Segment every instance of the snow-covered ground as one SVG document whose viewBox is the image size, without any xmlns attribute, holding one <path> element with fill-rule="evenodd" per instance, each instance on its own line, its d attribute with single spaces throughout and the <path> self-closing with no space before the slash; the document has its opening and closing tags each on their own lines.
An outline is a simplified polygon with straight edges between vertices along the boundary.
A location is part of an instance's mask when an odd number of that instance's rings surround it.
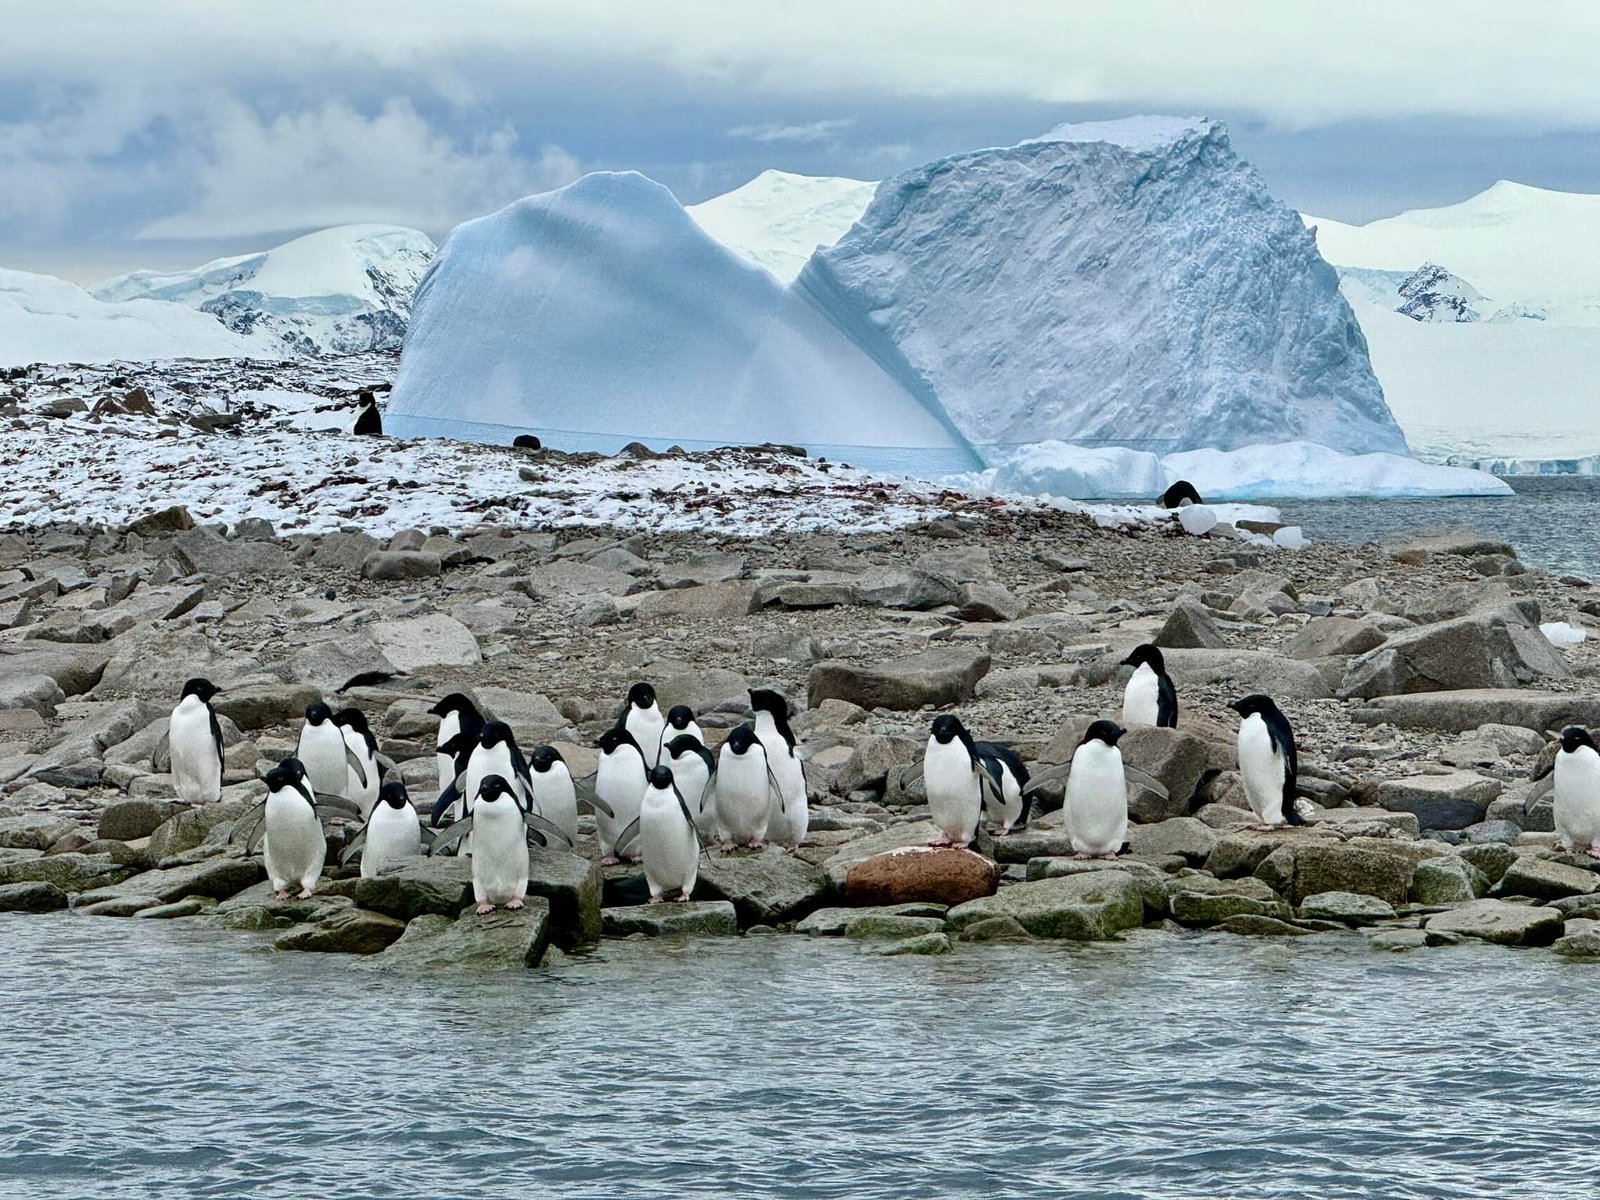
<svg viewBox="0 0 1600 1200">
<path fill-rule="evenodd" d="M 814 177 L 767 169 L 745 185 L 685 210 L 710 236 L 749 261 L 771 272 L 782 283 L 792 282 L 816 248 L 834 244 L 860 217 L 874 196 L 878 184 L 841 177 Z"/>
</svg>

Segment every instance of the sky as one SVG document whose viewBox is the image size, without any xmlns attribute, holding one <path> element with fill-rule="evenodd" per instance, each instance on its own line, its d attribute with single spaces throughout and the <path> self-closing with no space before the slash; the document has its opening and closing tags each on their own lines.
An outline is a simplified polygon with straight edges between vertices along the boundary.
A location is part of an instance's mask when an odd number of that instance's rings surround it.
<svg viewBox="0 0 1600 1200">
<path fill-rule="evenodd" d="M 1156 112 L 1219 117 L 1279 197 L 1304 212 L 1354 222 L 1464 199 L 1503 177 L 1560 190 L 1600 192 L 1600 4 L 1559 0 L 1520 5 L 1476 0 L 1346 0 L 1323 6 L 1267 0 L 903 0 L 635 0 L 449 0 L 0 0 L 0 266 L 59 274 L 85 284 L 134 267 L 176 267 L 268 246 L 309 229 L 362 220 L 414 225 L 439 238 L 454 224 L 597 169 L 641 169 L 691 204 L 736 186 L 768 167 L 877 180 L 951 152 L 1015 142 L 1063 122 Z"/>
</svg>

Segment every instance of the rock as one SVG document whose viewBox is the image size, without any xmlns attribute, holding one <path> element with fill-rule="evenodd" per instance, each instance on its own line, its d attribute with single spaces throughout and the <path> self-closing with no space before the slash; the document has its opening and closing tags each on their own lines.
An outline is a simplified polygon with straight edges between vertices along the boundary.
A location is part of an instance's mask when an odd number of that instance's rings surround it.
<svg viewBox="0 0 1600 1200">
<path fill-rule="evenodd" d="M 320 693 L 331 695 L 344 689 L 349 682 L 361 678 L 387 677 L 397 674 L 398 670 L 364 634 L 358 633 L 311 643 L 292 655 L 282 669 L 296 680 L 314 686 Z"/>
<path fill-rule="evenodd" d="M 949 927 L 958 933 L 978 921 L 996 917 L 1010 917 L 1034 937 L 1082 940 L 1106 940 L 1143 923 L 1144 905 L 1139 886 L 1127 872 L 1105 871 L 1012 885 L 989 897 L 973 900 L 950 910 L 947 916 Z"/>
<path fill-rule="evenodd" d="M 207 904 L 197 896 L 169 903 L 159 904 L 139 908 L 133 915 L 142 919 L 174 919 L 198 915 L 206 910 Z"/>
<path fill-rule="evenodd" d="M 165 509 L 144 515 L 128 525 L 126 531 L 144 537 L 151 537 L 166 533 L 182 532 L 195 528 L 195 523 L 184 505 L 174 505 Z"/>
<path fill-rule="evenodd" d="M 170 541 L 173 555 L 183 574 L 199 574 L 218 579 L 254 575 L 281 575 L 287 573 L 290 564 L 287 555 L 276 543 L 255 541 L 230 541 L 209 529 L 198 527 L 178 534 Z"/>
<path fill-rule="evenodd" d="M 1591 959 L 1600 958 L 1600 922 L 1573 920 L 1566 923 L 1566 932 L 1551 945 L 1552 951 L 1564 957 L 1579 959 Z"/>
<path fill-rule="evenodd" d="M 1307 918 L 1340 921 L 1350 925 L 1368 925 L 1397 917 L 1394 908 L 1383 900 L 1373 896 L 1347 892 L 1333 891 L 1307 896 L 1300 905 L 1300 916 Z"/>
<path fill-rule="evenodd" d="M 601 908 L 602 876 L 597 865 L 585 857 L 559 849 L 536 847 L 530 849 L 529 895 L 542 897 L 550 905 L 550 937 L 562 950 L 571 951 L 599 941 L 602 930 Z"/>
<path fill-rule="evenodd" d="M 737 918 L 732 904 L 725 901 L 695 902 L 685 902 L 605 908 L 601 910 L 602 928 L 606 936 L 623 937 L 639 932 L 651 937 L 678 935 L 735 936 L 738 932 Z"/>
<path fill-rule="evenodd" d="M 800 918 L 819 905 L 829 889 L 829 878 L 822 871 L 801 859 L 780 852 L 770 851 L 757 856 L 729 856 L 712 858 L 702 863 L 697 891 L 705 891 L 711 898 L 731 901 L 736 911 L 742 928 L 756 924 L 775 924 Z"/>
<path fill-rule="evenodd" d="M 1281 647 L 1283 654 L 1298 660 L 1312 660 L 1338 656 L 1360 655 L 1378 647 L 1387 639 L 1387 635 L 1367 620 L 1335 616 L 1313 619 Z"/>
<path fill-rule="evenodd" d="M 352 901 L 346 896 L 334 896 L 323 892 L 306 899 L 294 897 L 281 901 L 274 899 L 275 893 L 270 881 L 263 881 L 214 906 L 208 919 L 223 927 L 241 930 L 266 931 L 319 922 L 333 913 L 353 907 Z"/>
<path fill-rule="evenodd" d="M 476 690 L 477 701 L 482 709 L 510 726 L 525 754 L 531 753 L 533 747 L 561 740 L 573 740 L 574 736 L 571 724 L 545 694 L 533 692 L 520 692 L 500 687 L 481 687 Z M 435 723 L 438 718 L 428 718 Z"/>
<path fill-rule="evenodd" d="M 357 906 L 407 922 L 428 913 L 453 918 L 473 903 L 470 858 L 424 857 L 388 869 L 371 878 L 361 878 L 356 884 L 353 897 Z"/>
<path fill-rule="evenodd" d="M 962 584 L 957 595 L 958 615 L 962 620 L 970 622 L 1008 622 L 1017 620 L 1025 610 L 1026 604 L 999 583 L 987 582 Z"/>
<path fill-rule="evenodd" d="M 1208 765 L 1210 750 L 1208 743 L 1179 729 L 1139 726 L 1129 729 L 1118 745 L 1125 762 L 1155 777 L 1167 788 L 1169 796 L 1165 798 L 1137 786 L 1129 788 L 1129 815 L 1136 822 L 1153 823 L 1187 815 L 1198 784 Z"/>
<path fill-rule="evenodd" d="M 986 652 L 948 647 L 878 665 L 856 664 L 840 661 L 824 661 L 811 667 L 808 705 L 813 708 L 830 698 L 848 701 L 864 708 L 884 708 L 900 711 L 914 711 L 926 705 L 941 706 L 956 704 L 972 699 L 977 682 L 988 672 L 992 661 Z"/>
<path fill-rule="evenodd" d="M 1145 858 L 1178 855 L 1184 858 L 1192 865 L 1198 866 L 1203 864 L 1220 838 L 1216 831 L 1194 817 L 1181 816 L 1150 824 L 1131 825 L 1129 829 L 1129 851 L 1134 855 Z"/>
<path fill-rule="evenodd" d="M 1444 775 L 1421 775 L 1383 781 L 1378 788 L 1378 803 L 1388 811 L 1409 812 L 1417 817 L 1422 829 L 1462 829 L 1483 821 L 1487 806 L 1502 793 L 1503 785 L 1500 781 L 1469 772 L 1460 771 Z"/>
<path fill-rule="evenodd" d="M 939 918 L 940 922 L 948 908 L 942 904 L 911 903 L 869 908 L 847 908 L 835 907 L 818 909 L 800 921 L 795 928 L 795 933 L 816 936 L 841 936 L 845 928 L 851 921 L 864 916 L 893 917 L 897 916 Z"/>
<path fill-rule="evenodd" d="M 1002 871 L 997 863 L 967 849 L 913 846 L 870 857 L 850 868 L 843 883 L 846 902 L 860 906 L 880 906 L 929 901 L 954 906 L 995 893 Z"/>
<path fill-rule="evenodd" d="M 1481 897 L 1488 891 L 1490 883 L 1484 873 L 1465 859 L 1455 856 L 1441 856 L 1420 861 L 1415 867 L 1410 894 L 1411 901 L 1430 907 L 1467 902 Z"/>
<path fill-rule="evenodd" d="M 1208 609 L 1194 598 L 1181 596 L 1176 605 L 1152 640 L 1153 644 L 1163 649 L 1187 648 L 1200 649 L 1224 649 L 1228 643 Z"/>
<path fill-rule="evenodd" d="M 1565 920 L 1582 919 L 1600 919 L 1600 893 L 1591 893 L 1586 895 L 1573 896 L 1548 902 L 1548 906 L 1561 912 Z"/>
<path fill-rule="evenodd" d="M 1180 698 L 1188 689 L 1225 685 L 1240 695 L 1255 692 L 1269 693 L 1280 701 L 1287 699 L 1323 699 L 1332 696 L 1332 689 L 1315 665 L 1259 651 L 1208 649 L 1174 649 L 1164 653 L 1165 665 L 1179 692 Z"/>
<path fill-rule="evenodd" d="M 921 935 L 894 942 L 876 949 L 875 953 L 881 956 L 926 955 L 941 955 L 951 953 L 953 949 L 948 938 L 943 932 L 929 932 Z"/>
<path fill-rule="evenodd" d="M 948 578 L 960 584 L 995 580 L 996 573 L 989 551 L 982 546 L 969 544 L 931 550 L 918 555 L 913 564 L 916 569 Z"/>
<path fill-rule="evenodd" d="M 52 883 L 40 880 L 34 880 L 0 885 L 0 912 L 42 913 L 66 908 L 68 902 L 67 893 Z"/>
<path fill-rule="evenodd" d="M 750 582 L 710 583 L 694 587 L 642 593 L 633 609 L 636 620 L 654 623 L 667 619 L 682 619 L 705 625 L 740 619 L 753 610 L 757 584 Z"/>
<path fill-rule="evenodd" d="M 885 786 L 888 772 L 897 766 L 912 762 L 920 756 L 921 747 L 910 738 L 872 735 L 859 740 L 839 770 L 833 782 L 833 790 L 842 795 L 861 790 L 881 791 Z"/>
<path fill-rule="evenodd" d="M 1183 924 L 1212 925 L 1238 916 L 1261 916 L 1287 921 L 1293 917 L 1292 908 L 1272 889 L 1256 878 L 1221 880 L 1198 875 L 1174 880 L 1168 902 L 1172 917 Z"/>
<path fill-rule="evenodd" d="M 1498 882 L 1518 857 L 1515 851 L 1505 844 L 1495 843 L 1481 843 L 1460 847 L 1458 851 L 1459 857 L 1482 873 L 1491 885 Z"/>
<path fill-rule="evenodd" d="M 1427 934 L 1422 929 L 1386 929 L 1375 934 L 1369 939 L 1369 944 L 1373 949 L 1390 952 L 1405 952 L 1427 946 Z"/>
<path fill-rule="evenodd" d="M 407 927 L 404 922 L 388 916 L 356 907 L 335 910 L 317 924 L 296 926 L 279 936 L 274 943 L 277 949 L 367 955 L 377 954 L 400 939 Z"/>
<path fill-rule="evenodd" d="M 253 731 L 276 725 L 301 722 L 306 707 L 322 698 L 320 689 L 306 684 L 284 684 L 254 685 L 224 690 L 213 700 L 212 707 L 220 715 L 231 719 L 240 730 Z"/>
<path fill-rule="evenodd" d="M 844 937 L 854 940 L 893 940 L 920 936 L 932 932 L 943 932 L 945 920 L 941 917 L 926 917 L 868 913 L 857 916 L 847 923 L 842 931 Z"/>
<path fill-rule="evenodd" d="M 1017 941 L 1033 940 L 1032 935 L 1014 918 L 1007 916 L 980 919 L 972 922 L 963 929 L 960 935 L 961 940 L 967 942 Z"/>
<path fill-rule="evenodd" d="M 1515 550 L 1506 542 L 1485 536 L 1469 529 L 1457 527 L 1433 533 L 1414 535 L 1385 543 L 1389 556 L 1401 561 L 1424 562 L 1436 555 L 1454 555 L 1466 557 L 1489 555 L 1515 556 Z"/>
<path fill-rule="evenodd" d="M 159 826 L 173 815 L 175 807 L 172 803 L 153 799 L 121 799 L 112 801 L 101 811 L 97 836 L 102 839 L 131 841 L 150 836 Z"/>
<path fill-rule="evenodd" d="M 1505 607 L 1393 634 L 1382 646 L 1352 661 L 1340 689 L 1340 698 L 1388 696 L 1412 693 L 1481 688 L 1510 688 L 1570 677 L 1564 661 L 1531 621 L 1517 607 Z"/>
<path fill-rule="evenodd" d="M 1204 869 L 1216 877 L 1224 879 L 1252 875 L 1260 863 L 1281 846 L 1295 844 L 1306 839 L 1304 832 L 1238 830 L 1223 834 L 1204 863 Z M 1230 810 L 1236 814 L 1235 820 L 1241 822 L 1254 819 L 1247 810 Z"/>
<path fill-rule="evenodd" d="M 1130 876 L 1138 886 L 1148 914 L 1160 916 L 1167 912 L 1168 880 L 1164 872 L 1148 863 L 1126 858 L 1114 860 L 1082 860 L 1071 857 L 1058 856 L 1032 858 L 1027 862 L 1026 877 L 1027 882 L 1108 871 L 1118 871 Z"/>
<path fill-rule="evenodd" d="M 1223 919 L 1211 927 L 1214 931 L 1243 936 L 1308 936 L 1314 931 L 1274 917 L 1255 914 L 1240 914 Z"/>
<path fill-rule="evenodd" d="M 439 555 L 418 550 L 404 551 L 381 550 L 369 554 L 361 564 L 361 578 L 374 581 L 395 581 L 421 579 L 436 577 L 442 574 L 442 562 Z"/>
<path fill-rule="evenodd" d="M 233 858 L 215 857 L 193 864 L 142 872 L 112 886 L 99 888 L 80 897 L 79 903 L 95 903 L 118 896 L 151 896 L 165 904 L 192 897 L 202 897 L 219 900 L 228 899 L 257 883 L 264 877 L 264 866 L 259 858 Z"/>
<path fill-rule="evenodd" d="M 927 846 L 940 832 L 930 821 L 918 821 L 894 826 L 880 833 L 869 835 L 849 842 L 822 863 L 822 868 L 832 886 L 842 890 L 850 870 L 853 866 L 874 856 L 909 846 Z"/>
<path fill-rule="evenodd" d="M 76 916 L 101 916 L 117 918 L 126 918 L 134 916 L 148 908 L 163 907 L 162 903 L 156 897 L 118 894 L 93 903 L 76 905 L 72 911 Z"/>
<path fill-rule="evenodd" d="M 109 854 L 86 854 L 72 852 L 0 863 L 0 884 L 40 881 L 49 883 L 70 895 L 117 883 L 129 876 L 131 872 L 117 863 Z"/>
<path fill-rule="evenodd" d="M 956 582 L 948 577 L 917 569 L 873 568 L 858 576 L 853 588 L 855 602 L 865 606 L 921 611 L 959 603 L 959 590 Z"/>
<path fill-rule="evenodd" d="M 369 962 L 381 969 L 415 973 L 464 972 L 537 967 L 542 961 L 549 942 L 550 913 L 548 904 L 540 898 L 529 898 L 522 910 L 500 910 L 482 917 L 470 911 L 453 920 L 440 914 L 427 914 L 410 922 L 401 937 Z"/>
<path fill-rule="evenodd" d="M 1512 820 L 1488 820 L 1468 827 L 1464 830 L 1469 844 L 1499 843 L 1507 845 L 1515 845 L 1519 841 L 1522 831 L 1521 827 Z M 1490 814 L 1495 806 L 1491 805 Z"/>
<path fill-rule="evenodd" d="M 1513 862 L 1495 886 L 1496 894 L 1502 896 L 1525 896 L 1540 900 L 1552 900 L 1593 893 L 1600 887 L 1600 876 L 1590 870 L 1523 854 Z"/>
<path fill-rule="evenodd" d="M 43 812 L 13 817 L 0 817 L 0 848 L 32 849 L 41 851 L 48 850 L 62 838 L 77 829 L 76 823 L 55 813 Z"/>
<path fill-rule="evenodd" d="M 1452 938 L 1472 938 L 1509 946 L 1548 945 L 1562 934 L 1563 922 L 1561 914 L 1553 908 L 1518 905 L 1495 899 L 1480 899 L 1430 917 L 1424 926 L 1430 944 Z"/>
<path fill-rule="evenodd" d="M 66 694 L 52 677 L 42 674 L 19 674 L 0 677 L 0 709 L 29 709 L 47 719 L 55 717 L 56 706 L 66 701 Z"/>
<path fill-rule="evenodd" d="M 698 714 L 713 712 L 737 713 L 742 716 L 749 712 L 749 682 L 742 674 L 728 669 L 709 668 L 676 671 L 657 680 L 656 689 L 660 706 L 664 711 L 677 704 L 686 704 Z"/>
<path fill-rule="evenodd" d="M 1419 856 L 1393 844 L 1394 839 L 1355 838 L 1347 842 L 1303 840 L 1280 846 L 1259 863 L 1254 874 L 1294 904 L 1302 904 L 1307 897 L 1326 892 L 1348 892 L 1378 897 L 1395 906 L 1408 901 L 1416 861 Z"/>
<path fill-rule="evenodd" d="M 255 806 L 252 802 L 229 800 L 175 811 L 173 816 L 156 828 L 149 836 L 148 855 L 156 862 L 182 854 L 205 844 L 220 827 L 238 820 Z"/>
<path fill-rule="evenodd" d="M 400 671 L 411 672 L 429 666 L 470 666 L 481 662 L 481 654 L 476 637 L 460 622 L 441 613 L 432 613 L 404 620 L 373 622 L 366 630 L 383 655 Z"/>
<path fill-rule="evenodd" d="M 1504 689 L 1471 689 L 1398 696 L 1383 696 L 1350 711 L 1353 720 L 1366 725 L 1390 724 L 1402 728 L 1461 734 L 1489 723 L 1512 725 L 1535 731 L 1558 730 L 1568 725 L 1600 726 L 1600 696 Z"/>
</svg>

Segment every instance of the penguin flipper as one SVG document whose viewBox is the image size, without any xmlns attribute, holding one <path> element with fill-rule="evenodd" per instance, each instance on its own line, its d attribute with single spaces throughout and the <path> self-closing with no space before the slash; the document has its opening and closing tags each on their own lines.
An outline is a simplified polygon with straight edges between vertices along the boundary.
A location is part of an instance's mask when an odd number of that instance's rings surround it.
<svg viewBox="0 0 1600 1200">
<path fill-rule="evenodd" d="M 250 852 L 248 846 L 251 837 L 258 827 L 264 824 L 266 801 L 262 800 L 237 821 L 228 838 L 228 845 L 233 845 L 242 839 L 247 845 L 246 854 Z"/>
<path fill-rule="evenodd" d="M 159 760 L 163 753 L 167 753 L 170 761 L 170 731 L 163 731 L 156 745 L 152 750 L 150 758 L 150 765 L 153 772 L 160 772 Z M 213 723 L 215 723 L 215 716 L 212 717 Z M 219 746 L 219 760 L 221 755 Z"/>
<path fill-rule="evenodd" d="M 341 865 L 347 865 L 364 847 L 367 836 L 367 830 L 363 828 L 341 853 L 340 858 Z"/>
<path fill-rule="evenodd" d="M 594 786 L 595 775 L 591 774 L 574 781 L 574 788 L 577 799 L 589 806 L 591 810 L 603 814 L 611 819 L 615 819 L 615 813 L 609 804 L 596 793 Z"/>
<path fill-rule="evenodd" d="M 348 767 L 355 773 L 361 787 L 365 789 L 368 785 L 367 773 L 363 764 L 347 744 L 345 751 L 345 756 Z"/>
<path fill-rule="evenodd" d="M 360 806 L 354 801 L 344 797 L 319 792 L 314 794 L 313 804 L 319 811 L 326 810 L 332 815 L 362 819 Z"/>
<path fill-rule="evenodd" d="M 424 854 L 429 853 L 438 835 L 437 831 L 419 822 L 418 827 Z"/>
<path fill-rule="evenodd" d="M 437 835 L 427 851 L 430 856 L 438 854 L 461 841 L 471 830 L 473 818 L 469 815 L 454 823 L 441 833 Z"/>
<path fill-rule="evenodd" d="M 786 813 L 786 807 L 781 786 L 770 766 L 770 761 L 767 768 L 770 795 L 776 797 L 780 813 Z"/>
<path fill-rule="evenodd" d="M 1171 798 L 1168 789 L 1155 777 L 1137 768 L 1124 763 L 1124 774 L 1127 781 L 1154 793 L 1163 800 Z"/>
<path fill-rule="evenodd" d="M 457 776 L 440 794 L 431 813 L 429 823 L 432 827 L 437 828 L 443 814 L 460 798 L 460 789 L 464 776 L 464 772 Z"/>
<path fill-rule="evenodd" d="M 572 842 L 563 829 L 535 813 L 524 812 L 523 819 L 527 829 L 541 837 L 542 844 L 548 846 L 552 836 L 571 849 Z"/>
<path fill-rule="evenodd" d="M 618 835 L 612 852 L 619 857 L 623 855 L 640 834 L 640 819 L 636 818 Z"/>
</svg>

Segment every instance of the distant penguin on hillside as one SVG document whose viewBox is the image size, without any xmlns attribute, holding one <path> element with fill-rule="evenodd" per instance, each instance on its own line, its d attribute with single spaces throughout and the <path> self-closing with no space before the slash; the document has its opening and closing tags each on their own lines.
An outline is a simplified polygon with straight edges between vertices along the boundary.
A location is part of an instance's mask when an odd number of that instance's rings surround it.
<svg viewBox="0 0 1600 1200">
<path fill-rule="evenodd" d="M 1127 779 L 1121 753 L 1116 744 L 1126 731 L 1109 720 L 1097 720 L 1090 725 L 1072 758 L 1065 791 L 1064 806 L 1067 832 L 1076 858 L 1115 858 L 1127 839 L 1128 815 Z"/>
<path fill-rule="evenodd" d="M 359 397 L 358 413 L 353 428 L 353 433 L 359 435 L 381 436 L 383 432 L 381 415 L 376 403 L 375 394 L 370 390 L 361 390 Z"/>
<path fill-rule="evenodd" d="M 1270 829 L 1285 825 L 1301 825 L 1305 822 L 1294 805 L 1297 776 L 1297 753 L 1291 726 L 1270 696 L 1251 694 L 1228 705 L 1242 717 L 1237 739 L 1237 754 L 1240 772 L 1247 799 L 1259 823 L 1255 828 Z"/>
<path fill-rule="evenodd" d="M 1188 480 L 1178 480 L 1168 487 L 1157 502 L 1160 506 L 1167 509 L 1177 509 L 1190 504 L 1199 505 L 1204 503 L 1200 495 L 1193 485 Z"/>
<path fill-rule="evenodd" d="M 641 856 L 651 904 L 662 903 L 666 892 L 676 892 L 682 901 L 689 901 L 697 879 L 701 848 L 699 835 L 691 808 L 675 784 L 672 771 L 663 765 L 651 769 L 642 799 L 638 834 Z"/>
<path fill-rule="evenodd" d="M 205 678 L 192 678 L 184 684 L 179 701 L 170 715 L 167 738 L 171 771 L 178 798 L 190 804 L 213 803 L 219 801 L 224 764 L 224 751 L 221 727 L 209 701 L 221 690 Z"/>
<path fill-rule="evenodd" d="M 755 689 L 748 692 L 755 716 L 754 729 L 767 754 L 768 763 L 779 795 L 773 801 L 765 840 L 793 850 L 804 841 L 809 831 L 809 808 L 807 786 L 797 740 L 790 726 L 788 704 L 785 698 L 774 690 Z"/>
<path fill-rule="evenodd" d="M 312 790 L 301 762 L 293 757 L 284 760 L 263 778 L 267 788 L 264 817 L 263 856 L 267 873 L 277 900 L 288 899 L 292 889 L 298 885 L 300 898 L 310 898 L 320 878 L 326 855 L 326 839 Z"/>
<path fill-rule="evenodd" d="M 537 436 L 528 434 L 515 436 L 512 444 L 514 448 L 533 450 L 542 450 L 542 442 Z"/>
<path fill-rule="evenodd" d="M 1176 728 L 1178 719 L 1178 704 L 1175 686 L 1166 672 L 1161 651 L 1155 646 L 1147 644 L 1136 647 L 1121 663 L 1135 668 L 1125 687 L 1121 718 L 1123 726 L 1152 726 Z"/>
<path fill-rule="evenodd" d="M 661 712 L 654 689 L 649 683 L 639 682 L 630 688 L 618 725 L 629 733 L 646 759 L 646 768 L 654 766 L 659 755 L 666 719 Z"/>
<path fill-rule="evenodd" d="M 1573 726 L 1562 730 L 1561 745 L 1554 762 L 1553 805 L 1554 827 L 1558 843 L 1567 851 L 1600 858 L 1600 751 L 1588 732 L 1580 727 Z"/>
</svg>

